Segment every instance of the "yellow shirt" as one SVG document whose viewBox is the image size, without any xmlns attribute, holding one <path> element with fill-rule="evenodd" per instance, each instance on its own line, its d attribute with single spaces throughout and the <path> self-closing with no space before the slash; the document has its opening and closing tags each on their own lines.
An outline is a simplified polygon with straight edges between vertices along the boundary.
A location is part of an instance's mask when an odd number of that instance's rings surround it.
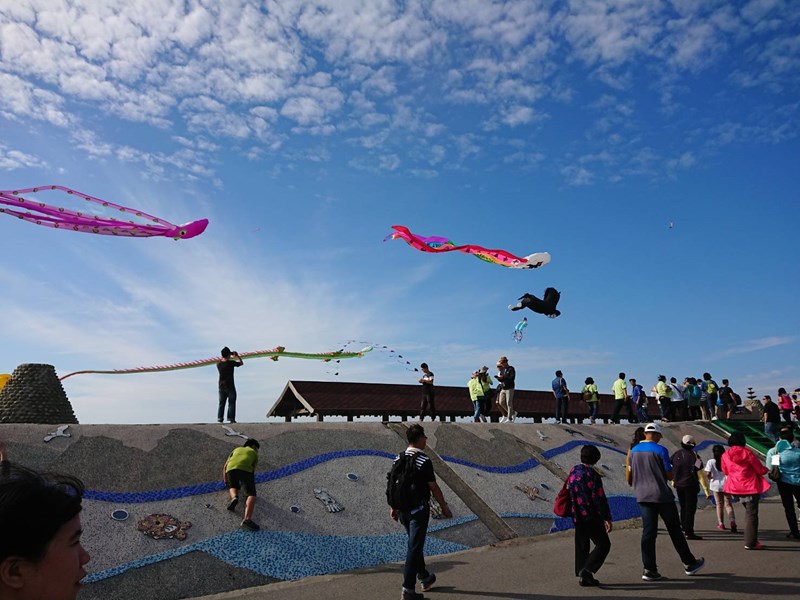
<svg viewBox="0 0 800 600">
<path fill-rule="evenodd" d="M 665 382 L 659 380 L 656 385 L 656 392 L 658 397 L 663 397 L 672 398 L 672 393 L 671 388 L 667 386 Z"/>
<path fill-rule="evenodd" d="M 227 461 L 226 472 L 229 472 L 235 469 L 237 469 L 249 472 L 254 472 L 258 462 L 258 453 L 253 447 L 238 447 L 232 451 Z"/>
<path fill-rule="evenodd" d="M 627 396 L 627 392 L 626 383 L 623 379 L 617 379 L 613 384 L 612 389 L 614 394 L 615 400 L 623 399 Z"/>
</svg>

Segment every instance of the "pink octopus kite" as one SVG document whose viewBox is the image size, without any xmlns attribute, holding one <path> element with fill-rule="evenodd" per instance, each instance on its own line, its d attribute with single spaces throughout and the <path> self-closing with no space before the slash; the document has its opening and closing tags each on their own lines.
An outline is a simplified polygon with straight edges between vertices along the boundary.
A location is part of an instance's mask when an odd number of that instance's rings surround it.
<svg viewBox="0 0 800 600">
<path fill-rule="evenodd" d="M 170 237 L 176 239 L 188 239 L 204 233 L 209 220 L 203 219 L 182 225 L 173 224 L 138 210 L 117 205 L 62 186 L 52 185 L 25 189 L 0 191 L 0 214 L 7 214 L 35 224 L 54 228 L 106 235 L 137 237 Z M 144 224 L 104 217 L 52 206 L 22 197 L 22 195 L 55 190 L 78 197 L 89 202 L 133 216 L 149 222 Z"/>
</svg>

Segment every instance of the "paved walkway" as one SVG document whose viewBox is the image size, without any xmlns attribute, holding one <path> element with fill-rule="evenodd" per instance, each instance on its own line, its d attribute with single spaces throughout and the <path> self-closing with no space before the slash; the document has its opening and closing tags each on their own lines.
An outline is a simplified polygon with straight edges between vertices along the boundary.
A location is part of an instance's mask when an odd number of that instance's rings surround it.
<svg viewBox="0 0 800 600">
<path fill-rule="evenodd" d="M 744 550 L 742 535 L 717 530 L 713 508 L 698 512 L 695 529 L 705 539 L 689 543 L 693 553 L 706 558 L 706 567 L 694 577 L 687 577 L 665 531 L 660 529 L 658 541 L 658 566 L 665 580 L 653 582 L 641 581 L 640 534 L 638 520 L 621 524 L 611 533 L 612 553 L 597 576 L 603 584 L 600 588 L 581 588 L 573 574 L 573 532 L 512 540 L 459 553 L 435 557 L 428 561 L 428 567 L 438 575 L 437 586 L 424 596 L 432 600 L 487 598 L 511 600 L 587 597 L 603 600 L 622 598 L 650 599 L 663 598 L 686 600 L 800 599 L 800 542 L 786 539 L 787 527 L 782 506 L 776 497 L 762 502 L 760 509 L 760 539 L 767 549 L 760 551 Z M 399 599 L 402 576 L 400 563 L 366 569 L 208 596 L 203 600 Z M 737 517 L 744 522 L 743 506 L 736 504 Z"/>
</svg>

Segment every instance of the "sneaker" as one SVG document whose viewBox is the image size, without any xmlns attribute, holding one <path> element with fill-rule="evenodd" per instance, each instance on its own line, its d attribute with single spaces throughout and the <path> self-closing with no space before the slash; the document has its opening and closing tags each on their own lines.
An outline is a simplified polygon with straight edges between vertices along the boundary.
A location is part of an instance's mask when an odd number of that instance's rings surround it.
<svg viewBox="0 0 800 600">
<path fill-rule="evenodd" d="M 423 594 L 413 591 L 409 591 L 404 588 L 401 592 L 401 600 L 423 600 L 424 598 Z"/>
<path fill-rule="evenodd" d="M 698 572 L 704 567 L 705 560 L 702 556 L 696 560 L 694 564 L 685 566 L 685 574 L 689 576 L 695 575 Z"/>
<path fill-rule="evenodd" d="M 229 420 L 229 424 L 236 424 L 237 422 L 238 421 L 231 419 L 233 420 Z"/>
<path fill-rule="evenodd" d="M 730 531 L 735 534 L 738 533 L 737 525 L 736 522 L 731 522 L 730 525 Z"/>
<path fill-rule="evenodd" d="M 504 416 L 500 418 L 499 423 L 504 423 L 508 421 L 507 417 Z"/>
<path fill-rule="evenodd" d="M 685 536 L 687 540 L 702 540 L 702 537 L 693 533 L 690 533 Z"/>
<path fill-rule="evenodd" d="M 229 502 L 226 507 L 228 511 L 234 511 L 239 501 L 238 497 L 233 497 Z"/>
<path fill-rule="evenodd" d="M 754 546 L 749 546 L 745 545 L 745 549 L 750 550 L 760 550 L 764 549 L 764 545 L 759 542 L 756 542 Z"/>
<path fill-rule="evenodd" d="M 796 533 L 790 533 L 785 536 L 789 539 L 800 540 L 800 534 Z"/>
<path fill-rule="evenodd" d="M 251 520 L 244 519 L 241 523 L 240 527 L 244 529 L 247 529 L 252 531 L 256 531 L 260 530 L 260 528 L 256 523 Z"/>
<path fill-rule="evenodd" d="M 222 419 L 218 419 L 217 422 L 219 423 L 223 423 L 223 420 Z"/>
<path fill-rule="evenodd" d="M 421 587 L 422 592 L 426 592 L 431 590 L 436 581 L 436 576 L 434 573 L 430 573 L 428 577 L 420 581 Z"/>
<path fill-rule="evenodd" d="M 516 420 L 518 414 L 515 410 L 511 418 L 512 421 Z"/>
<path fill-rule="evenodd" d="M 658 571 L 645 569 L 641 578 L 646 581 L 657 581 L 662 579 L 663 577 Z"/>
<path fill-rule="evenodd" d="M 716 528 L 723 531 L 727 529 L 723 523 L 719 523 Z M 732 523 L 732 528 L 735 527 L 734 523 L 733 525 Z"/>
</svg>

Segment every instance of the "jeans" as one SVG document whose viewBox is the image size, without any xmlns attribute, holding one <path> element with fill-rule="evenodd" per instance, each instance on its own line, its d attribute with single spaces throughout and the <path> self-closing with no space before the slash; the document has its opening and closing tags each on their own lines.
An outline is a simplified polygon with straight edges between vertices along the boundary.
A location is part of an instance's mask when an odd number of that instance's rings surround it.
<svg viewBox="0 0 800 600">
<path fill-rule="evenodd" d="M 224 414 L 226 401 L 228 405 L 227 416 L 228 421 L 235 421 L 236 405 L 237 393 L 235 388 L 223 387 L 219 389 L 219 402 L 217 420 L 221 423 Z"/>
<path fill-rule="evenodd" d="M 766 436 L 770 438 L 773 442 L 777 442 L 778 435 L 780 428 L 780 423 L 765 422 L 764 427 L 764 432 Z"/>
<path fill-rule="evenodd" d="M 603 521 L 598 518 L 592 521 L 575 523 L 575 576 L 580 576 L 581 571 L 585 569 L 593 574 L 597 573 L 602 566 L 610 551 L 611 543 Z M 590 553 L 590 541 L 596 545 Z"/>
<path fill-rule="evenodd" d="M 599 402 L 591 402 L 587 403 L 589 410 L 589 415 L 590 419 L 594 420 L 597 418 L 599 411 Z"/>
<path fill-rule="evenodd" d="M 796 538 L 800 533 L 798 526 L 798 522 L 795 510 L 794 502 L 800 503 L 800 486 L 786 483 L 779 481 L 777 483 L 780 496 L 785 512 L 790 531 Z"/>
<path fill-rule="evenodd" d="M 687 542 L 681 529 L 678 512 L 674 502 L 665 503 L 639 503 L 643 525 L 641 543 L 641 550 L 643 566 L 646 570 L 657 571 L 656 554 L 656 541 L 658 530 L 658 517 L 662 519 L 675 549 L 684 565 L 691 565 L 695 563 L 696 559 L 690 550 Z"/>
<path fill-rule="evenodd" d="M 627 419 L 629 423 L 633 423 L 637 422 L 634 417 L 632 409 L 630 400 L 622 398 L 620 399 L 615 399 L 615 404 L 614 409 L 612 415 L 612 422 L 618 424 L 620 420 L 620 413 L 623 406 L 626 408 L 627 414 Z"/>
<path fill-rule="evenodd" d="M 745 547 L 754 547 L 758 541 L 758 535 L 759 517 L 758 512 L 760 495 L 755 494 L 753 495 L 741 495 L 739 498 L 745 509 L 744 538 Z"/>
<path fill-rule="evenodd" d="M 637 418 L 640 423 L 646 423 L 650 421 L 649 416 L 647 410 L 647 404 L 641 404 L 637 406 Z"/>
<path fill-rule="evenodd" d="M 415 590 L 416 579 L 427 579 L 430 573 L 426 570 L 424 556 L 424 546 L 429 520 L 429 510 L 427 506 L 413 514 L 399 512 L 399 521 L 405 528 L 408 535 L 408 545 L 403 574 L 404 578 L 403 587 L 411 591 Z"/>
<path fill-rule="evenodd" d="M 563 422 L 566 422 L 568 417 L 568 410 L 569 396 L 556 397 L 556 413 L 555 418 Z"/>
<path fill-rule="evenodd" d="M 724 512 L 727 512 L 731 526 L 736 523 L 735 512 L 732 503 L 730 494 L 722 492 L 713 492 L 716 508 L 717 519 L 719 524 L 724 524 Z"/>
<path fill-rule="evenodd" d="M 480 422 L 481 406 L 483 399 L 482 397 L 478 399 L 473 401 L 474 418 L 474 422 Z"/>
<path fill-rule="evenodd" d="M 695 488 L 676 487 L 680 508 L 680 521 L 684 534 L 690 535 L 695 533 L 694 528 L 695 516 L 697 509 L 699 489 Z"/>
<path fill-rule="evenodd" d="M 677 420 L 686 421 L 687 419 L 687 410 L 686 401 L 680 400 L 682 401 L 670 401 L 666 416 L 669 421 L 679 421 Z"/>
</svg>

